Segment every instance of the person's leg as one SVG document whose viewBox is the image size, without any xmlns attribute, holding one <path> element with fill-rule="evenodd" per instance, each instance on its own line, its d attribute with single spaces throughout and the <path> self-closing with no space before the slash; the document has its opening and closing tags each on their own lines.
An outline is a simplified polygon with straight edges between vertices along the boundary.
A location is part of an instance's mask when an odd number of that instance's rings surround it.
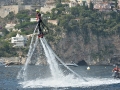
<svg viewBox="0 0 120 90">
<path fill-rule="evenodd" d="M 38 37 L 44 38 L 43 37 L 43 33 L 41 27 L 40 28 L 41 23 L 40 20 L 38 24 L 39 32 Z"/>
<path fill-rule="evenodd" d="M 41 34 L 41 32 L 40 21 L 38 23 L 39 34 Z"/>
</svg>

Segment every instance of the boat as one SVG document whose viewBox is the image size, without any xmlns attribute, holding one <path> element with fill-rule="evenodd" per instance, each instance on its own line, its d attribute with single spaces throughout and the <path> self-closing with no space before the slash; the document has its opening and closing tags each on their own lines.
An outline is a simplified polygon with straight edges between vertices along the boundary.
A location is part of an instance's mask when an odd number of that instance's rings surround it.
<svg viewBox="0 0 120 90">
<path fill-rule="evenodd" d="M 65 63 L 66 66 L 72 66 L 76 67 L 79 66 L 75 63 Z M 63 64 L 58 64 L 61 65 Z"/>
<path fill-rule="evenodd" d="M 115 79 L 120 78 L 120 72 L 114 71 L 112 75 Z"/>
<path fill-rule="evenodd" d="M 66 63 L 67 66 L 73 66 L 77 67 L 78 65 L 75 63 Z"/>
</svg>

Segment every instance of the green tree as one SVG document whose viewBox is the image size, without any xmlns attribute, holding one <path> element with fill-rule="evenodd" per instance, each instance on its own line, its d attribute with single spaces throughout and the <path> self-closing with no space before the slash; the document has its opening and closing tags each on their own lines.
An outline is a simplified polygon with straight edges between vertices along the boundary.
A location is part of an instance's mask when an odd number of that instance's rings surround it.
<svg viewBox="0 0 120 90">
<path fill-rule="evenodd" d="M 5 17 L 9 20 L 13 20 L 15 17 L 15 16 L 14 12 L 9 12 L 9 14 Z"/>
<path fill-rule="evenodd" d="M 90 8 L 89 6 L 90 10 L 94 10 L 93 9 L 94 6 L 92 2 L 90 2 Z"/>
</svg>

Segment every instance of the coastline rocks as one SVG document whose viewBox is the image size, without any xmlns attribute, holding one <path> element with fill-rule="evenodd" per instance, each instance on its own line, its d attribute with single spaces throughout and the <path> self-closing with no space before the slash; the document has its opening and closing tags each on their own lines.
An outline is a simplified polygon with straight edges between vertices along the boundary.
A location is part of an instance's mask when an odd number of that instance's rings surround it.
<svg viewBox="0 0 120 90">
<path fill-rule="evenodd" d="M 19 57 L 1 57 L 0 60 L 0 62 L 2 62 L 7 65 L 20 65 L 25 63 L 26 58 L 22 57 L 21 58 Z"/>
</svg>

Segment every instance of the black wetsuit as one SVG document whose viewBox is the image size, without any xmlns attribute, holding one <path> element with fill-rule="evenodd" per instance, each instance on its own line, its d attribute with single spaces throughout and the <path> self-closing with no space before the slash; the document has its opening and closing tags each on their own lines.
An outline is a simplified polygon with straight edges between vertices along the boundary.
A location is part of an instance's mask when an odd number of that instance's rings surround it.
<svg viewBox="0 0 120 90">
<path fill-rule="evenodd" d="M 38 25 L 39 33 L 42 34 L 42 30 L 40 26 L 42 21 L 41 18 L 41 14 L 39 13 L 37 13 Z"/>
</svg>

